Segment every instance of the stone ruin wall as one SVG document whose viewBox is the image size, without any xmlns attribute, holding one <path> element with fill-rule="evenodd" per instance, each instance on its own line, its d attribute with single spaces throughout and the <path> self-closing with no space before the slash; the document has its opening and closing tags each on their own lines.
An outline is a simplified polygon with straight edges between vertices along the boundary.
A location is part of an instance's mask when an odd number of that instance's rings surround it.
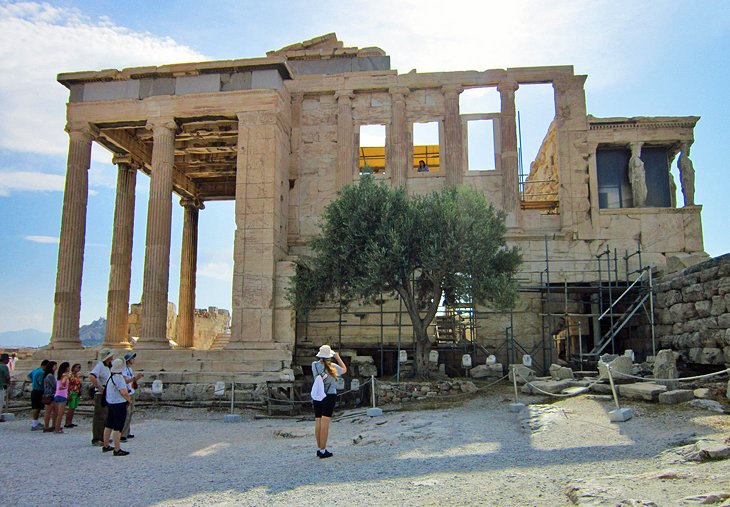
<svg viewBox="0 0 730 507">
<path fill-rule="evenodd" d="M 193 348 L 200 350 L 209 350 L 219 334 L 229 333 L 231 316 L 228 310 L 210 307 L 206 309 L 196 309 L 194 313 L 194 337 Z M 139 337 L 141 333 L 142 316 L 143 312 L 141 304 L 131 304 L 129 318 L 129 337 Z M 177 333 L 177 315 L 175 303 L 168 302 L 166 335 L 169 340 L 175 340 Z"/>
<path fill-rule="evenodd" d="M 656 292 L 655 307 L 656 326 L 655 331 L 658 338 L 658 348 L 676 350 L 687 363 L 702 365 L 730 366 L 730 254 L 726 254 L 683 270 L 660 278 L 654 286 Z"/>
<path fill-rule="evenodd" d="M 526 180 L 528 182 L 535 181 L 535 183 L 529 183 L 525 185 L 524 196 L 525 201 L 557 200 L 559 193 L 559 173 L 557 163 L 558 158 L 555 120 L 550 125 L 547 133 L 541 145 L 534 162 L 531 163 L 529 175 Z"/>
</svg>

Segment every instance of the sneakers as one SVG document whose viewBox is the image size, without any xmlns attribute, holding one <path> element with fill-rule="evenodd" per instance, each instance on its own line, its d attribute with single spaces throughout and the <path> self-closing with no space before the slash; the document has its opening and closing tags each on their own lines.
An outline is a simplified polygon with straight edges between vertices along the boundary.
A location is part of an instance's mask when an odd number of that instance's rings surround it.
<svg viewBox="0 0 730 507">
<path fill-rule="evenodd" d="M 64 428 L 73 428 L 78 426 L 79 425 L 75 424 L 71 423 L 73 424 L 66 424 L 65 423 Z"/>
<path fill-rule="evenodd" d="M 102 440 L 92 440 L 91 442 L 92 446 L 103 446 L 104 444 Z"/>
<path fill-rule="evenodd" d="M 133 434 L 128 434 L 126 438 L 127 438 L 131 439 L 135 437 Z"/>
<path fill-rule="evenodd" d="M 43 429 L 44 428 L 40 425 L 36 425 L 38 426 L 33 426 L 31 427 L 31 431 L 39 431 Z"/>
<path fill-rule="evenodd" d="M 45 433 L 49 433 L 55 431 L 51 428 L 44 428 L 43 431 Z"/>
<path fill-rule="evenodd" d="M 104 453 L 112 451 L 114 448 L 111 446 L 103 446 L 102 448 L 102 452 Z"/>
<path fill-rule="evenodd" d="M 114 456 L 126 456 L 130 454 L 129 452 L 121 449 L 117 451 L 115 450 L 113 453 Z"/>
<path fill-rule="evenodd" d="M 54 431 L 54 433 L 58 434 L 62 434 L 64 433 L 63 429 L 59 429 L 58 431 Z"/>
<path fill-rule="evenodd" d="M 123 442 L 127 442 L 127 437 L 120 437 L 120 441 Z"/>
<path fill-rule="evenodd" d="M 326 450 L 323 452 L 322 452 L 318 450 L 317 452 L 317 456 L 322 459 L 332 457 L 333 455 L 334 454 L 327 450 Z"/>
</svg>

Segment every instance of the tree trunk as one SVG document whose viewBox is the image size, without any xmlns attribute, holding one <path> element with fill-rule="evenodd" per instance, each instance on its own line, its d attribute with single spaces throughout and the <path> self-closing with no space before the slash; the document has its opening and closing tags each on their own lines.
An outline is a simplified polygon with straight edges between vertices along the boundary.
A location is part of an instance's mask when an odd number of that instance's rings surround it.
<svg viewBox="0 0 730 507">
<path fill-rule="evenodd" d="M 427 335 L 426 328 L 418 329 L 416 326 L 416 342 L 415 363 L 414 376 L 417 378 L 421 378 L 425 379 L 430 377 L 429 362 L 429 356 L 431 348 L 431 344 Z"/>
</svg>

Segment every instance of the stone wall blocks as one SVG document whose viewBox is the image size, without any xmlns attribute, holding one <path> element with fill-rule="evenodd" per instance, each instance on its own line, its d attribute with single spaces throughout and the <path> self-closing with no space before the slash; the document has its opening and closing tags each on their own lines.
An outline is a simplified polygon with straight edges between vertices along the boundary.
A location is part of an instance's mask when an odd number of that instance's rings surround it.
<svg viewBox="0 0 730 507">
<path fill-rule="evenodd" d="M 730 313 L 722 313 L 724 314 L 718 316 L 717 319 L 717 327 L 723 328 L 728 329 L 726 328 L 730 328 Z"/>
<path fill-rule="evenodd" d="M 683 301 L 688 302 L 695 302 L 704 299 L 705 295 L 705 290 L 703 285 L 699 283 L 695 283 L 682 289 L 682 295 Z"/>
<path fill-rule="evenodd" d="M 707 317 L 711 315 L 712 302 L 707 300 L 702 300 L 694 303 L 696 312 L 698 317 Z"/>
<path fill-rule="evenodd" d="M 720 280 L 717 287 L 717 294 L 723 296 L 730 294 L 730 277 L 727 277 Z"/>
<path fill-rule="evenodd" d="M 713 266 L 702 270 L 699 274 L 701 283 L 707 281 L 716 279 L 717 275 L 719 271 L 719 266 Z"/>
<path fill-rule="evenodd" d="M 730 367 L 730 346 L 727 346 L 723 348 L 724 362 L 726 366 Z M 730 381 L 728 381 L 728 398 L 730 398 Z"/>
<path fill-rule="evenodd" d="M 671 326 L 671 334 L 678 335 L 683 333 L 684 331 L 684 323 L 680 322 L 676 323 Z"/>
<path fill-rule="evenodd" d="M 724 313 L 727 309 L 727 305 L 725 301 L 725 297 L 721 296 L 713 296 L 712 299 L 710 314 L 714 316 L 718 316 Z"/>
</svg>

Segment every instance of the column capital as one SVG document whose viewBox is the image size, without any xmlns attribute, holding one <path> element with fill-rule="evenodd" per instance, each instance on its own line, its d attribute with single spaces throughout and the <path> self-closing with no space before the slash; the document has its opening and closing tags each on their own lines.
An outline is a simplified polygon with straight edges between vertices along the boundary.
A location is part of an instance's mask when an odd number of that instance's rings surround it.
<svg viewBox="0 0 730 507">
<path fill-rule="evenodd" d="M 65 127 L 65 130 L 72 139 L 79 139 L 89 141 L 93 141 L 98 137 L 99 133 L 98 129 L 91 123 L 79 121 L 68 121 Z"/>
<path fill-rule="evenodd" d="M 512 93 L 516 92 L 519 88 L 519 83 L 510 80 L 508 81 L 500 81 L 497 86 L 497 89 L 500 94 L 505 93 Z"/>
<path fill-rule="evenodd" d="M 642 147 L 643 147 L 644 143 L 643 141 L 637 141 L 635 142 L 631 142 L 629 143 L 629 147 L 632 153 L 632 156 L 640 156 Z"/>
<path fill-rule="evenodd" d="M 112 164 L 117 165 L 133 165 L 133 159 L 130 154 L 114 154 L 112 160 Z"/>
<path fill-rule="evenodd" d="M 290 95 L 293 103 L 297 103 L 296 102 L 300 103 L 302 102 L 304 97 L 304 93 L 302 92 L 292 92 Z"/>
<path fill-rule="evenodd" d="M 446 98 L 453 97 L 453 96 L 458 97 L 460 93 L 464 90 L 464 86 L 453 84 L 445 85 L 441 88 L 443 94 Z"/>
<path fill-rule="evenodd" d="M 392 87 L 388 90 L 390 94 L 394 99 L 398 96 L 400 100 L 402 100 L 411 92 L 410 88 L 401 86 L 399 87 Z"/>
<path fill-rule="evenodd" d="M 339 102 L 351 101 L 355 95 L 353 90 L 349 89 L 343 90 L 337 90 L 334 95 L 336 100 Z"/>
<path fill-rule="evenodd" d="M 159 129 L 165 129 L 170 130 L 174 132 L 178 129 L 178 125 L 173 118 L 168 118 L 158 117 L 156 118 L 149 118 L 146 123 L 145 128 L 153 131 Z"/>
<path fill-rule="evenodd" d="M 201 199 L 197 198 L 182 198 L 179 203 L 181 207 L 189 208 L 193 208 L 199 210 L 205 209 L 204 203 Z"/>
</svg>

